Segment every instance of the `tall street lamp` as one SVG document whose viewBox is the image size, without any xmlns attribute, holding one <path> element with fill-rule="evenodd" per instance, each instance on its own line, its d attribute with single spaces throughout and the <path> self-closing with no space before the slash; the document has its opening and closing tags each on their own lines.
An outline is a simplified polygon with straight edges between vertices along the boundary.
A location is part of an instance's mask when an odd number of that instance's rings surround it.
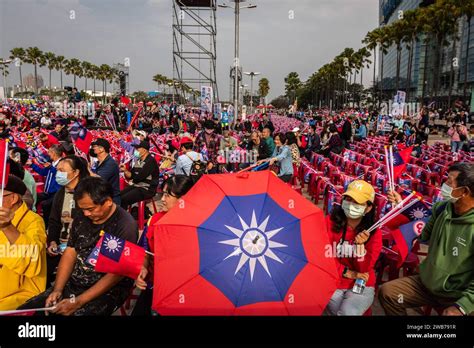
<svg viewBox="0 0 474 348">
<path fill-rule="evenodd" d="M 234 63 L 234 114 L 233 125 L 235 125 L 238 116 L 239 92 L 239 82 L 238 78 L 239 66 L 239 29 L 240 9 L 248 9 L 255 8 L 258 6 L 250 4 L 242 7 L 240 5 L 248 0 L 230 0 L 234 3 L 233 7 L 234 8 L 235 22 L 235 38 L 234 42 L 235 46 Z M 232 6 L 225 4 L 219 4 L 218 6 L 222 8 L 232 8 Z"/>
<path fill-rule="evenodd" d="M 243 73 L 251 77 L 251 94 L 250 105 L 251 113 L 253 113 L 253 81 L 254 77 L 259 75 L 262 73 L 258 72 L 245 72 Z"/>
</svg>

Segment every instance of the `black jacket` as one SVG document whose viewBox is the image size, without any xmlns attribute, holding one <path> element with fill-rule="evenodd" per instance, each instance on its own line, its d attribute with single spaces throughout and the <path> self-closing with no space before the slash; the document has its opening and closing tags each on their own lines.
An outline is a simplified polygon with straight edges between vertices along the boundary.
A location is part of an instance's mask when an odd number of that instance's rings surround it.
<svg viewBox="0 0 474 348">
<path fill-rule="evenodd" d="M 65 187 L 61 187 L 54 195 L 53 201 L 49 218 L 48 229 L 47 242 L 48 246 L 51 241 L 55 241 L 59 246 L 59 240 L 62 227 L 61 219 L 65 193 Z M 74 208 L 71 211 L 71 216 L 74 220 L 76 218 L 79 210 Z"/>
<path fill-rule="evenodd" d="M 109 155 L 103 160 L 103 162 L 98 165 L 94 170 L 95 173 L 105 180 L 110 183 L 113 189 L 113 199 L 114 203 L 120 205 L 121 201 L 120 190 L 120 172 L 119 167 L 115 160 Z"/>
<path fill-rule="evenodd" d="M 343 125 L 341 133 L 341 138 L 346 141 L 350 141 L 350 140 L 352 136 L 352 129 L 351 122 L 348 120 L 346 120 Z"/>
<path fill-rule="evenodd" d="M 258 159 L 256 160 L 260 160 L 268 158 L 272 155 L 270 152 L 270 150 L 266 142 L 267 141 L 261 140 L 259 145 L 258 148 Z M 252 152 L 254 143 L 251 140 L 247 145 L 247 150 Z"/>
<path fill-rule="evenodd" d="M 157 163 L 152 154 L 148 154 L 144 161 L 137 161 L 134 166 L 130 171 L 132 175 L 131 178 L 133 181 L 133 186 L 141 188 L 146 190 L 150 193 L 155 193 L 159 183 L 159 168 Z"/>
</svg>

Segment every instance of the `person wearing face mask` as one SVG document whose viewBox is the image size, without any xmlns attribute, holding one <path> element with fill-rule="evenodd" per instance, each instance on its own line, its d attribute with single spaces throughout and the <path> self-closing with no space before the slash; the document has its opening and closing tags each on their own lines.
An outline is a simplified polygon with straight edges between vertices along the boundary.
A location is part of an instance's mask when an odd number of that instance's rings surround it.
<svg viewBox="0 0 474 348">
<path fill-rule="evenodd" d="M 75 208 L 73 197 L 74 190 L 81 180 L 89 176 L 89 172 L 84 160 L 77 156 L 71 155 L 64 158 L 58 163 L 56 175 L 56 180 L 61 187 L 55 195 L 53 201 L 49 218 L 47 245 L 47 262 L 48 266 L 47 281 L 48 286 L 55 278 L 55 272 L 67 242 L 72 223 L 77 212 Z"/>
<path fill-rule="evenodd" d="M 157 223 L 159 224 L 160 219 L 166 215 L 166 213 L 177 205 L 182 197 L 191 189 L 195 182 L 188 175 L 176 175 L 166 180 L 163 189 L 163 195 L 161 199 L 163 206 L 163 210 L 153 215 L 149 220 L 147 226 L 147 231 L 144 231 L 141 238 L 146 238 L 150 252 L 154 253 L 154 235 Z M 138 288 L 142 290 L 140 296 L 132 313 L 132 316 L 147 316 L 151 314 L 150 310 L 152 303 L 152 289 L 147 285 L 153 282 L 153 277 L 154 273 L 153 266 L 153 257 L 148 254 L 146 256 L 139 275 L 135 283 Z"/>
<path fill-rule="evenodd" d="M 124 172 L 125 177 L 129 182 L 129 186 L 120 192 L 121 198 L 121 207 L 126 209 L 133 204 L 151 198 L 155 196 L 159 180 L 159 168 L 157 163 L 153 156 L 149 152 L 150 146 L 147 141 L 142 141 L 138 144 L 133 145 L 135 149 L 133 155 L 136 160 L 133 166 L 129 171 L 124 163 L 120 166 L 120 170 Z"/>
<path fill-rule="evenodd" d="M 113 199 L 114 203 L 120 205 L 121 201 L 120 192 L 120 171 L 117 163 L 110 155 L 110 144 L 107 140 L 102 138 L 97 138 L 91 145 L 94 155 L 98 161 L 96 166 L 91 171 L 101 177 L 105 180 L 110 183 L 114 191 L 114 195 Z"/>
<path fill-rule="evenodd" d="M 22 198 L 27 189 L 22 180 L 10 174 L 3 191 L 2 204 L 0 208 L 0 246 L 5 252 L 0 253 L 0 310 L 13 310 L 44 290 L 46 286 L 46 258 L 45 254 L 46 234 L 43 220 L 40 216 L 28 209 Z"/>
<path fill-rule="evenodd" d="M 375 194 L 374 188 L 366 182 L 361 180 L 356 180 L 351 183 L 344 194 L 341 206 L 334 206 L 331 215 L 326 218 L 330 243 L 331 257 L 335 258 L 340 279 L 336 290 L 326 308 L 326 315 L 363 315 L 372 305 L 374 299 L 376 278 L 374 267 L 382 249 L 382 238 L 381 231 L 377 229 L 370 234 L 366 232 L 374 223 L 374 216 L 376 208 L 374 204 Z M 352 291 L 356 280 L 365 280 L 365 288 L 360 294 Z"/>
<path fill-rule="evenodd" d="M 47 229 L 48 223 L 51 206 L 55 193 L 59 190 L 60 186 L 56 180 L 56 176 L 57 166 L 60 160 L 63 156 L 63 147 L 60 145 L 52 145 L 48 150 L 48 154 L 51 160 L 51 163 L 46 163 L 41 166 L 35 163 L 30 166 L 33 170 L 45 178 L 45 182 L 43 191 L 37 195 L 37 201 L 42 207 L 43 219 L 44 217 Z"/>
<path fill-rule="evenodd" d="M 427 242 L 429 246 L 427 257 L 420 265 L 419 275 L 400 278 L 383 284 L 379 290 L 379 300 L 387 315 L 406 315 L 406 309 L 426 305 L 443 308 L 443 315 L 452 316 L 468 315 L 474 313 L 474 167 L 474 163 L 455 163 L 448 170 L 448 179 L 442 186 L 442 193 L 444 200 L 433 205 L 432 214 L 422 231 L 419 238 L 420 242 Z M 392 203 L 400 202 L 402 197 L 397 193 L 391 193 L 387 196 Z M 398 302 L 399 294 L 404 294 L 404 302 Z"/>
</svg>

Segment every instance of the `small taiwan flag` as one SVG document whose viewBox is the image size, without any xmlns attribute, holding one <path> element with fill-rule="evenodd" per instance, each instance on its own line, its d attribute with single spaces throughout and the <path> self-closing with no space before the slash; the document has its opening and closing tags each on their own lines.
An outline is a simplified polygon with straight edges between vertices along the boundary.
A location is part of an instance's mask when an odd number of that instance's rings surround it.
<svg viewBox="0 0 474 348">
<path fill-rule="evenodd" d="M 401 266 L 412 249 L 414 242 L 420 235 L 425 225 L 429 218 L 424 218 L 424 219 L 413 221 L 408 223 L 401 226 L 397 229 L 391 231 L 395 244 L 393 248 L 399 255 L 397 262 L 397 267 L 401 267 Z"/>
<path fill-rule="evenodd" d="M 138 278 L 145 256 L 145 249 L 133 243 L 120 238 L 111 234 L 105 233 L 102 239 L 97 260 L 95 267 L 95 272 L 107 273 L 111 273 L 128 277 L 134 279 Z"/>
<path fill-rule="evenodd" d="M 76 148 L 85 154 L 87 154 L 91 145 L 93 138 L 90 132 L 85 128 L 76 122 L 72 127 L 70 131 L 70 134 L 74 144 Z"/>
<path fill-rule="evenodd" d="M 411 155 L 413 151 L 413 147 L 410 147 L 393 154 L 393 171 L 394 177 L 393 179 L 394 181 L 399 178 L 406 169 L 406 167 L 409 162 Z"/>
<path fill-rule="evenodd" d="M 405 224 L 415 221 L 423 220 L 431 216 L 431 209 L 427 206 L 428 205 L 421 200 L 410 207 L 401 213 L 398 214 L 392 219 L 385 224 L 385 226 L 391 229 L 396 229 Z"/>
</svg>

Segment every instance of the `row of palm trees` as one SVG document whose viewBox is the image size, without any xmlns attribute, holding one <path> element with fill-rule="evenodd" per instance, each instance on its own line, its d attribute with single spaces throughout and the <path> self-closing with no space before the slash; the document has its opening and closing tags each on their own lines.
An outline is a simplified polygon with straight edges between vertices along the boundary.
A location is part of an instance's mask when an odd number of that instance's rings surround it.
<svg viewBox="0 0 474 348">
<path fill-rule="evenodd" d="M 398 13 L 400 18 L 390 24 L 371 30 L 362 41 L 365 46 L 358 50 L 347 48 L 334 58 L 332 62 L 324 65 L 307 80 L 298 91 L 303 99 L 316 101 L 328 105 L 331 99 L 336 106 L 344 106 L 350 97 L 360 103 L 361 97 L 348 93 L 348 86 L 356 84 L 356 76 L 360 73 L 360 82 L 362 86 L 363 70 L 373 63 L 373 86 L 372 93 L 373 97 L 377 96 L 379 103 L 383 98 L 383 91 L 388 88 L 388 79 L 383 79 L 384 59 L 390 47 L 394 47 L 396 51 L 396 76 L 390 88 L 395 91 L 403 89 L 407 92 L 406 101 L 410 98 L 414 59 L 414 48 L 421 39 L 425 44 L 425 57 L 428 57 L 428 50 L 430 46 L 434 47 L 434 56 L 431 90 L 431 99 L 436 98 L 440 92 L 441 86 L 442 55 L 445 49 L 449 49 L 450 55 L 449 60 L 453 61 L 456 56 L 457 46 L 459 39 L 457 35 L 460 20 L 466 18 L 468 31 L 467 43 L 470 39 L 470 24 L 474 9 L 474 0 L 436 0 L 432 5 Z M 463 96 L 467 100 L 467 87 L 469 44 L 465 53 L 458 61 L 462 60 L 464 69 Z M 449 105 L 451 100 L 456 64 L 452 64 L 448 75 L 449 83 Z M 406 77 L 401 75 L 401 65 L 403 49 L 408 54 L 408 63 Z M 380 71 L 378 82 L 376 76 L 377 52 L 380 52 Z M 424 64 L 423 81 L 428 81 L 428 64 Z M 427 93 L 428 85 L 423 82 L 423 101 Z M 369 59 L 373 56 L 373 62 Z"/>
<path fill-rule="evenodd" d="M 34 75 L 35 83 L 34 90 L 36 94 L 38 93 L 37 72 L 38 67 L 46 67 L 49 71 L 49 89 L 51 92 L 51 79 L 53 70 L 60 72 L 60 86 L 63 90 L 63 73 L 66 75 L 73 75 L 73 87 L 76 87 L 76 79 L 85 78 L 85 90 L 87 90 L 87 85 L 88 79 L 93 80 L 93 90 L 95 95 L 96 87 L 96 80 L 102 81 L 102 89 L 103 95 L 106 95 L 107 89 L 107 82 L 111 83 L 118 80 L 119 74 L 118 70 L 106 64 L 96 65 L 86 61 L 81 61 L 76 58 L 67 59 L 61 55 L 57 55 L 52 52 L 43 52 L 37 47 L 31 47 L 25 48 L 18 47 L 10 50 L 10 59 L 14 60 L 15 64 L 19 70 L 20 87 L 23 92 L 22 71 L 22 66 L 24 63 L 34 65 Z"/>
<path fill-rule="evenodd" d="M 196 96 L 197 98 L 200 94 L 199 90 L 192 89 L 190 86 L 183 82 L 178 80 L 168 78 L 165 75 L 157 74 L 152 77 L 153 81 L 157 83 L 158 87 L 162 86 L 166 87 L 167 86 L 175 91 L 181 90 L 182 94 L 185 98 L 186 100 L 186 96 L 187 94 Z M 174 91 L 173 94 L 174 96 Z"/>
</svg>

